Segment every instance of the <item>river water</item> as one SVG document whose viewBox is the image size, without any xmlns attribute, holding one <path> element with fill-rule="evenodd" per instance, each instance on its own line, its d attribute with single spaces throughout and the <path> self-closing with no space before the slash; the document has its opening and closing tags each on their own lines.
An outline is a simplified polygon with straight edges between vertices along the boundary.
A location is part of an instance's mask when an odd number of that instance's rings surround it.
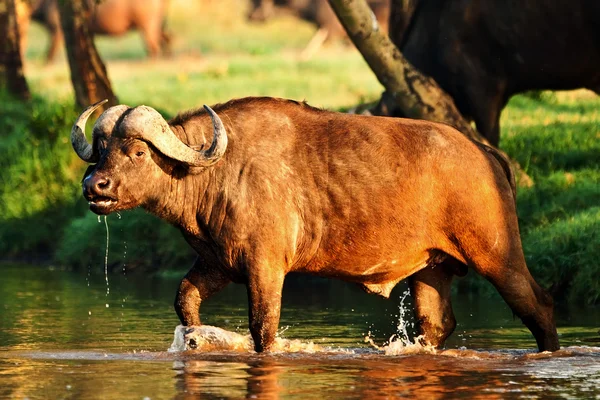
<svg viewBox="0 0 600 400">
<path fill-rule="evenodd" d="M 150 278 L 140 274 L 110 275 L 109 292 L 102 274 L 79 274 L 55 268 L 26 265 L 0 265 L 0 399 L 152 399 L 223 398 L 306 399 L 310 398 L 371 399 L 400 397 L 434 399 L 441 398 L 571 398 L 600 399 L 600 309 L 557 308 L 557 317 L 562 350 L 553 354 L 536 354 L 534 340 L 499 297 L 487 299 L 476 296 L 455 296 L 453 300 L 458 327 L 447 343 L 446 350 L 437 352 L 388 340 L 404 330 L 411 331 L 409 297 L 401 304 L 406 288 L 399 284 L 389 301 L 365 294 L 355 286 L 340 282 L 293 277 L 286 282 L 280 328 L 281 352 L 259 355 L 247 350 L 169 351 L 178 323 L 172 304 L 179 278 Z M 247 296 L 244 286 L 232 285 L 202 305 L 203 322 L 247 337 Z"/>
</svg>

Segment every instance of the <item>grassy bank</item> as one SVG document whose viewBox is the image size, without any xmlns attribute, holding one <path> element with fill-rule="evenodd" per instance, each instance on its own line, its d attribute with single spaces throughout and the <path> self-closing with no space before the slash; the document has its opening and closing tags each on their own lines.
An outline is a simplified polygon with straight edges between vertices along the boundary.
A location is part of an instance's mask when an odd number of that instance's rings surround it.
<svg viewBox="0 0 600 400">
<path fill-rule="evenodd" d="M 229 2 L 214 4 L 209 14 L 193 2 L 175 0 L 168 20 L 176 38 L 173 58 L 149 61 L 143 59 L 143 48 L 136 32 L 119 39 L 99 38 L 98 45 L 107 63 L 109 74 L 121 102 L 134 105 L 147 104 L 159 109 L 167 118 L 178 111 L 248 95 L 270 95 L 305 100 L 314 105 L 335 109 L 345 108 L 378 98 L 381 88 L 357 52 L 338 43 L 323 49 L 310 60 L 302 60 L 299 52 L 315 30 L 310 25 L 290 19 L 275 21 L 264 26 L 246 24 L 242 9 L 234 13 L 226 12 Z M 597 260 L 600 241 L 600 98 L 586 90 L 514 97 L 502 115 L 502 148 L 522 165 L 535 182 L 533 187 L 519 189 L 518 204 L 522 236 L 529 267 L 539 282 L 552 289 L 557 299 L 600 304 L 600 264 Z M 106 224 L 88 211 L 80 193 L 80 182 L 85 166 L 73 153 L 68 138 L 71 124 L 78 113 L 73 108 L 68 71 L 64 58 L 52 66 L 44 66 L 41 61 L 46 38 L 38 26 L 31 34 L 26 73 L 35 96 L 32 102 L 25 105 L 2 95 L 0 105 L 0 249 L 7 258 L 49 259 L 58 264 L 103 270 L 106 247 Z M 173 228 L 138 210 L 108 217 L 109 245 L 108 263 L 113 270 L 138 268 L 160 270 L 187 269 L 194 255 Z M 461 290 L 493 293 L 491 286 L 470 274 L 458 284 Z"/>
</svg>

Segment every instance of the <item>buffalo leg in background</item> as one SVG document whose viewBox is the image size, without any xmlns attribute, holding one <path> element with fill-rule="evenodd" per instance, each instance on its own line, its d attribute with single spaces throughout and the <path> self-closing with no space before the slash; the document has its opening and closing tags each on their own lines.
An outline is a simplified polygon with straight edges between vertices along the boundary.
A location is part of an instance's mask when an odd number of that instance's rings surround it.
<svg viewBox="0 0 600 400">
<path fill-rule="evenodd" d="M 492 146 L 498 147 L 500 136 L 500 117 L 502 110 L 506 104 L 507 100 L 505 97 L 504 83 L 499 81 L 471 85 L 465 89 L 468 97 L 469 107 L 472 111 L 472 116 L 477 127 L 482 136 L 486 138 Z"/>
<path fill-rule="evenodd" d="M 452 258 L 442 263 L 426 267 L 411 276 L 409 280 L 412 294 L 415 304 L 415 318 L 418 326 L 419 334 L 423 336 L 426 343 L 440 349 L 447 338 L 454 330 L 456 326 L 456 321 L 453 313 L 451 301 L 451 286 L 453 275 L 453 269 L 450 263 L 460 263 Z"/>
<path fill-rule="evenodd" d="M 162 44 L 163 37 L 162 26 L 162 22 L 151 19 L 139 28 L 143 37 L 147 51 L 149 57 L 154 58 L 158 57 L 160 53 Z"/>
</svg>

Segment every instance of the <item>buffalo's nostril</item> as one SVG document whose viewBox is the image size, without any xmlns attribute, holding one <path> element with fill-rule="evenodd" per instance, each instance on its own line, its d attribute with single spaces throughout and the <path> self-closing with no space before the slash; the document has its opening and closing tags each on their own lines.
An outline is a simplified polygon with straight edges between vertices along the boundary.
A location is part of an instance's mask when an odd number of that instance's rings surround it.
<svg viewBox="0 0 600 400">
<path fill-rule="evenodd" d="M 97 185 L 102 188 L 108 187 L 110 182 L 108 179 L 102 179 L 97 182 Z"/>
<path fill-rule="evenodd" d="M 95 183 L 95 187 L 99 193 L 100 192 L 109 189 L 111 185 L 111 180 L 107 178 L 98 178 Z"/>
</svg>

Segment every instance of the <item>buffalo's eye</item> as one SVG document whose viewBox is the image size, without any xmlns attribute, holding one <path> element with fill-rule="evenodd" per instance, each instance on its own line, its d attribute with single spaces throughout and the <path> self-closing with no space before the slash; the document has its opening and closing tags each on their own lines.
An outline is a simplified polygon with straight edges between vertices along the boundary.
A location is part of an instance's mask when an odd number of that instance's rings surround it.
<svg viewBox="0 0 600 400">
<path fill-rule="evenodd" d="M 143 151 L 139 151 L 134 154 L 138 157 L 142 157 L 145 153 Z"/>
</svg>

